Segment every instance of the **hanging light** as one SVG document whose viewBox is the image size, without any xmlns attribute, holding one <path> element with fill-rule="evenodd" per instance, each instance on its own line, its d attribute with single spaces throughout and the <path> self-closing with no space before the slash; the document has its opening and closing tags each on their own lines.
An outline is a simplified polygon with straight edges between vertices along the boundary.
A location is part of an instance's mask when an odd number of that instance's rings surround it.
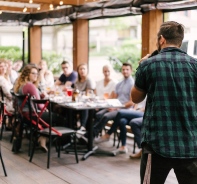
<svg viewBox="0 0 197 184">
<path fill-rule="evenodd" d="M 37 7 L 37 11 L 38 10 L 42 9 L 39 7 L 41 6 Z"/>
<path fill-rule="evenodd" d="M 33 0 L 29 0 L 29 3 L 33 3 Z"/>
<path fill-rule="evenodd" d="M 27 11 L 27 7 L 25 6 L 23 10 L 23 12 L 26 12 Z"/>
<path fill-rule="evenodd" d="M 53 4 L 50 4 L 49 7 L 50 10 L 53 10 L 54 9 Z"/>
<path fill-rule="evenodd" d="M 0 14 L 2 14 L 2 10 L 0 10 Z"/>
<path fill-rule="evenodd" d="M 63 5 L 64 4 L 62 0 L 58 3 L 61 5 Z"/>
</svg>

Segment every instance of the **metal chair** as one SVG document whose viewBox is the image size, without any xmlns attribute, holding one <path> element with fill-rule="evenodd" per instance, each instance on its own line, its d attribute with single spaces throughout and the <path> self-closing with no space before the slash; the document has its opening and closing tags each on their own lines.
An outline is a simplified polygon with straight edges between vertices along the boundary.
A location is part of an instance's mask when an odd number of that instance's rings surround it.
<svg viewBox="0 0 197 184">
<path fill-rule="evenodd" d="M 76 134 L 75 130 L 69 128 L 63 127 L 57 127 L 59 126 L 53 127 L 52 124 L 52 119 L 51 104 L 50 100 L 41 100 L 31 99 L 31 102 L 29 108 L 29 116 L 31 120 L 31 122 L 36 121 L 35 135 L 36 139 L 35 138 L 31 154 L 29 161 L 31 162 L 33 158 L 35 149 L 38 139 L 39 136 L 43 136 L 48 138 L 49 140 L 47 163 L 47 168 L 51 167 L 50 166 L 50 157 L 52 141 L 52 138 L 56 138 L 57 147 L 58 157 L 60 157 L 61 142 L 61 138 L 68 136 L 70 136 L 74 144 L 74 149 L 76 161 L 78 164 L 78 157 L 76 143 Z M 43 112 L 47 109 L 49 122 L 45 122 L 42 117 Z M 37 108 L 39 104 L 43 104 L 44 105 L 42 109 L 40 110 Z"/>
<path fill-rule="evenodd" d="M 0 101 L 0 123 L 2 123 L 4 118 L 4 111 L 5 105 L 3 101 Z M 7 176 L 7 174 L 4 163 L 2 156 L 1 149 L 1 141 L 0 143 L 0 158 L 3 169 L 5 176 Z"/>
</svg>

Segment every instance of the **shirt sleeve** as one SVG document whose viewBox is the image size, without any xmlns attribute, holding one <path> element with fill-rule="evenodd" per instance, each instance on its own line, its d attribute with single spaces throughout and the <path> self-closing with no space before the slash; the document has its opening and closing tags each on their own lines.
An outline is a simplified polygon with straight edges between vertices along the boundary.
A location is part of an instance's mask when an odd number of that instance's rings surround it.
<svg viewBox="0 0 197 184">
<path fill-rule="evenodd" d="M 5 80 L 0 80 L 0 85 L 2 89 L 3 93 L 5 96 L 6 98 L 7 96 L 7 99 L 11 100 L 12 98 L 12 94 L 11 96 L 10 90 L 11 88 L 9 86 L 7 80 L 6 82 L 6 78 Z"/>
<path fill-rule="evenodd" d="M 71 79 L 72 84 L 74 84 L 76 82 L 77 78 L 77 72 L 73 71 L 74 72 L 70 75 L 72 75 L 70 81 Z"/>
<path fill-rule="evenodd" d="M 96 84 L 94 80 L 88 79 L 87 84 L 86 90 L 87 89 L 93 89 L 93 91 L 96 87 Z"/>
<path fill-rule="evenodd" d="M 135 82 L 135 87 L 140 90 L 143 91 L 147 91 L 146 84 L 146 79 L 145 81 L 146 78 L 145 73 L 146 73 L 144 69 L 145 68 L 143 68 L 139 66 L 137 69 L 137 71 L 135 75 L 135 79 L 136 77 Z"/>
</svg>

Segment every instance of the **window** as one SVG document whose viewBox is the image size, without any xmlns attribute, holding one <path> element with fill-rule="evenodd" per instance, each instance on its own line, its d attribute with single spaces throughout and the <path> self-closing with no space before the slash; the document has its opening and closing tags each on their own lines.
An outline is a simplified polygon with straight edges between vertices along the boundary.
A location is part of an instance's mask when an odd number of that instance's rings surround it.
<svg viewBox="0 0 197 184">
<path fill-rule="evenodd" d="M 185 42 L 182 42 L 181 48 L 183 51 L 187 53 L 188 47 L 188 41 L 183 41 Z"/>
<path fill-rule="evenodd" d="M 194 53 L 193 51 L 194 55 L 197 55 L 197 40 L 195 40 L 194 45 Z"/>
</svg>

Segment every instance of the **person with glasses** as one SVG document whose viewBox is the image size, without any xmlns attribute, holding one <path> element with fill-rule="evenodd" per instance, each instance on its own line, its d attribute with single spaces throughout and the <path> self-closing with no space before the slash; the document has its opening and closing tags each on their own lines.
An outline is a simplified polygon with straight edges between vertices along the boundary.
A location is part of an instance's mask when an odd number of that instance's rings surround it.
<svg viewBox="0 0 197 184">
<path fill-rule="evenodd" d="M 72 63 L 71 63 L 67 61 L 63 61 L 61 64 L 61 66 L 63 73 L 59 78 L 59 79 L 56 80 L 55 85 L 65 85 L 65 87 L 73 87 L 75 82 L 76 82 L 77 78 L 77 72 L 72 70 L 74 69 L 73 68 Z"/>
<path fill-rule="evenodd" d="M 39 65 L 38 65 L 40 69 L 39 73 L 40 79 L 40 86 L 43 90 L 44 89 L 47 87 L 53 87 L 54 85 L 54 78 L 53 73 L 49 70 L 48 69 L 47 62 L 45 60 L 41 60 L 39 63 Z"/>
<path fill-rule="evenodd" d="M 39 69 L 34 65 L 26 65 L 22 71 L 19 77 L 14 86 L 14 92 L 19 94 L 24 95 L 28 94 L 35 98 L 39 100 L 40 98 L 39 90 L 38 89 L 39 79 L 38 74 L 39 76 Z M 41 136 L 38 140 L 43 151 L 48 151 L 47 147 L 46 146 L 46 138 Z M 48 112 L 44 112 L 41 117 L 44 121 L 49 122 Z M 58 123 L 58 120 L 63 119 L 59 116 L 55 116 L 57 115 L 54 113 L 52 113 L 52 120 L 56 120 Z M 23 108 L 23 112 L 28 112 L 29 110 L 28 106 L 26 103 Z M 42 104 L 38 104 L 38 108 L 41 109 L 45 106 Z M 23 103 L 18 101 L 19 105 Z M 52 122 L 53 124 L 56 122 Z M 34 119 L 34 116 L 33 117 Z"/>
</svg>

